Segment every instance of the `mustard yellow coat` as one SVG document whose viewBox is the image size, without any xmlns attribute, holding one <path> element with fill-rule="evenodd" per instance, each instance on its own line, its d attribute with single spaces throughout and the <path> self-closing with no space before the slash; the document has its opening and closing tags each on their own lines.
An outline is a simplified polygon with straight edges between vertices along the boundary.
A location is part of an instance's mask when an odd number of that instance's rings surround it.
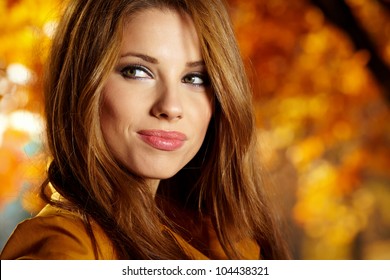
<svg viewBox="0 0 390 280">
<path fill-rule="evenodd" d="M 79 215 L 74 213 L 48 205 L 35 217 L 24 221 L 17 226 L 0 255 L 0 259 L 18 259 L 65 260 L 69 259 L 78 260 L 91 260 L 95 258 L 92 242 Z M 210 227 L 207 232 L 205 239 L 207 243 L 209 251 L 208 257 L 190 244 L 178 234 L 171 231 L 178 243 L 185 251 L 189 255 L 196 259 L 227 259 L 219 243 L 215 233 Z M 111 242 L 100 226 L 96 222 L 92 222 L 92 229 L 95 236 L 98 252 L 98 259 L 112 260 L 117 258 L 115 250 Z M 260 254 L 259 248 L 255 242 L 249 241 L 244 241 L 239 243 L 241 251 L 247 259 L 258 259 Z"/>
</svg>

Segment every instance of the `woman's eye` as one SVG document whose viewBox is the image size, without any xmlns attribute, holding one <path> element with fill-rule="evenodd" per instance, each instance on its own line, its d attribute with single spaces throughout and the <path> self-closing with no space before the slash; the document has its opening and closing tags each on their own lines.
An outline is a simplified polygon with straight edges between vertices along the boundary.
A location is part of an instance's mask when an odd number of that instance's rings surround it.
<svg viewBox="0 0 390 280">
<path fill-rule="evenodd" d="M 190 74 L 192 75 L 188 75 L 183 78 L 182 82 L 185 83 L 197 86 L 206 86 L 209 84 L 209 80 L 207 76 L 203 74 Z"/>
<path fill-rule="evenodd" d="M 133 79 L 139 79 L 152 78 L 152 75 L 145 67 L 141 66 L 135 65 L 133 66 L 128 66 L 121 70 L 121 73 L 123 77 Z"/>
</svg>

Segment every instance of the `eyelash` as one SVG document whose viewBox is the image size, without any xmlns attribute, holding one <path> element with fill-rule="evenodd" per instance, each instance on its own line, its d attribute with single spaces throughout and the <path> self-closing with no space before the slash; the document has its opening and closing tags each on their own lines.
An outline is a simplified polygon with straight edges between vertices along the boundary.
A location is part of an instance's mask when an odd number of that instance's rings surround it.
<svg viewBox="0 0 390 280">
<path fill-rule="evenodd" d="M 201 87 L 205 87 L 209 86 L 210 83 L 209 78 L 207 74 L 199 73 L 191 73 L 186 75 L 182 78 L 182 82 L 188 84 L 193 85 L 191 86 Z M 184 81 L 189 78 L 190 79 L 194 78 L 198 78 L 202 80 L 202 83 L 193 83 L 186 81 L 188 82 Z"/>
<path fill-rule="evenodd" d="M 126 79 L 136 79 L 134 80 L 152 78 L 154 77 L 150 70 L 145 67 L 145 66 L 137 64 L 133 64 L 135 65 L 129 65 L 120 70 L 121 75 Z M 207 74 L 198 72 L 194 72 L 196 73 L 190 73 L 184 76 L 181 81 L 184 83 L 189 84 L 192 86 L 199 87 L 206 87 L 210 85 L 210 80 Z M 137 76 L 133 76 L 125 73 L 130 70 L 131 71 L 141 71 L 145 73 L 146 75 L 142 77 Z M 188 79 L 194 79 L 192 78 L 197 78 L 202 80 L 202 82 L 200 83 L 194 83 L 189 81 Z"/>
<path fill-rule="evenodd" d="M 125 67 L 120 71 L 122 76 L 127 79 L 144 79 L 148 77 L 143 77 L 131 76 L 127 74 L 126 75 L 126 71 L 133 70 L 137 71 L 138 70 L 144 72 L 149 78 L 153 78 L 153 76 L 151 72 L 145 67 L 144 66 L 135 64 L 136 65 L 129 65 Z"/>
</svg>

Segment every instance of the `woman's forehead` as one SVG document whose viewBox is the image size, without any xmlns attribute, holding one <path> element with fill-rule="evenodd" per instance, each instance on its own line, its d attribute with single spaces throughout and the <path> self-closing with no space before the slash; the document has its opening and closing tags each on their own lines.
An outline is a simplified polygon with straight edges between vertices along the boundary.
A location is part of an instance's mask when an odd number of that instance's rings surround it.
<svg viewBox="0 0 390 280">
<path fill-rule="evenodd" d="M 200 45 L 198 35 L 191 17 L 187 14 L 180 13 L 174 10 L 151 8 L 138 12 L 129 18 L 125 23 L 123 27 L 122 43 L 120 51 L 122 55 L 131 52 L 147 54 L 152 57 L 170 58 L 174 59 L 180 56 L 184 56 L 189 59 L 195 61 L 201 59 Z"/>
</svg>

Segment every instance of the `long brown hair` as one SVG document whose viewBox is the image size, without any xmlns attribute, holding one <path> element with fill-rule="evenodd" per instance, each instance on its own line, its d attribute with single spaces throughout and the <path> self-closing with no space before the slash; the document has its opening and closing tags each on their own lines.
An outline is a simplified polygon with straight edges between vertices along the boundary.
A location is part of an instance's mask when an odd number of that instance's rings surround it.
<svg viewBox="0 0 390 280">
<path fill-rule="evenodd" d="M 78 212 L 83 216 L 87 229 L 91 232 L 90 218 L 95 220 L 104 230 L 111 239 L 119 258 L 126 259 L 190 259 L 167 231 L 162 230 L 162 223 L 174 228 L 174 224 L 160 201 L 172 201 L 177 207 L 189 210 L 195 219 L 204 215 L 210 218 L 226 255 L 233 259 L 241 258 L 236 243 L 240 238 L 250 238 L 256 240 L 260 244 L 262 257 L 272 259 L 287 259 L 288 255 L 262 186 L 256 154 L 256 132 L 251 100 L 251 92 L 227 10 L 222 0 L 79 0 L 71 1 L 58 27 L 49 59 L 45 87 L 45 102 L 47 125 L 48 146 L 53 158 L 48 171 L 48 178 L 42 186 L 42 195 L 49 203 Z M 100 106 L 104 82 L 117 61 L 123 28 L 127 18 L 145 9 L 153 7 L 173 10 L 190 15 L 196 26 L 204 58 L 215 97 L 214 114 L 202 147 L 193 160 L 172 178 L 162 181 L 155 199 L 143 179 L 127 170 L 116 161 L 106 146 L 100 127 Z M 69 203 L 60 203 L 50 199 L 45 190 L 49 182 Z"/>
</svg>

